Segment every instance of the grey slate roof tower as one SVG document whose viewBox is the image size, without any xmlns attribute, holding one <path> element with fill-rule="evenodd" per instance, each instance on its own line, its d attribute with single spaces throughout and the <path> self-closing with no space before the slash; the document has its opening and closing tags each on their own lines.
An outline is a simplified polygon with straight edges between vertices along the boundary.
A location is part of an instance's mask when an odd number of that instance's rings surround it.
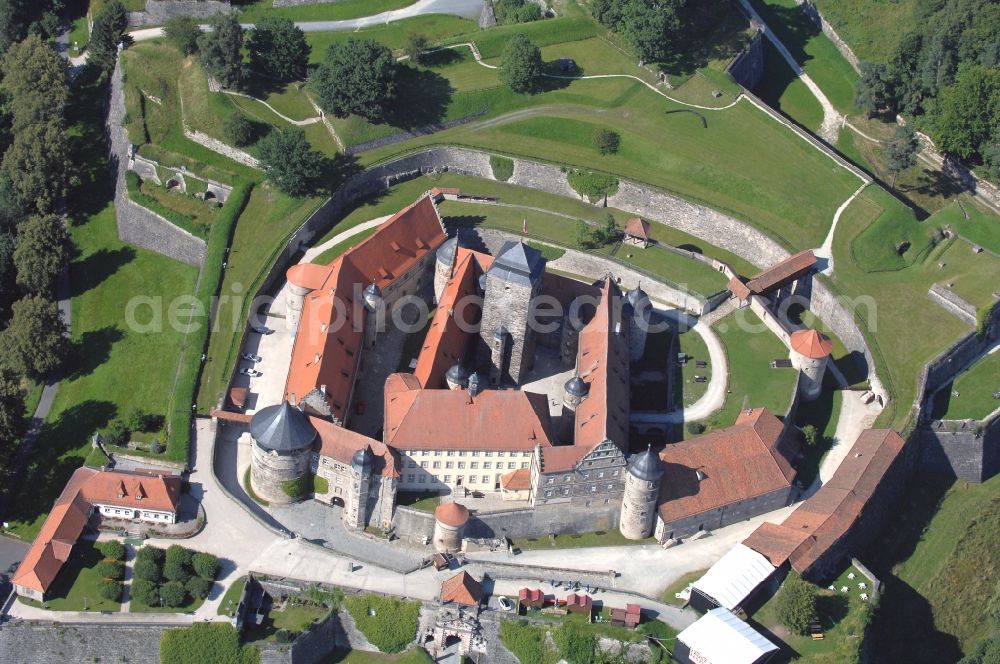
<svg viewBox="0 0 1000 664">
<path fill-rule="evenodd" d="M 276 504 L 286 504 L 296 500 L 301 496 L 289 494 L 286 487 L 292 486 L 308 472 L 314 442 L 318 434 L 310 422 L 307 415 L 284 400 L 281 404 L 266 407 L 255 413 L 250 422 L 250 433 L 252 438 L 250 483 L 254 493 L 264 500 Z"/>
<path fill-rule="evenodd" d="M 283 400 L 283 403 L 266 407 L 254 414 L 250 423 L 250 434 L 261 448 L 281 454 L 291 454 L 311 446 L 316 437 L 317 433 L 304 413 Z"/>
<path fill-rule="evenodd" d="M 628 463 L 619 525 L 621 533 L 628 539 L 639 540 L 649 537 L 652 533 L 655 520 L 657 501 L 664 472 L 663 463 L 649 446 L 646 451 L 632 456 Z"/>
<path fill-rule="evenodd" d="M 491 382 L 498 386 L 506 384 L 519 384 L 531 366 L 534 350 L 534 334 L 528 325 L 536 297 L 540 290 L 546 262 L 541 252 L 521 242 L 510 241 L 503 245 L 485 276 L 483 310 L 480 327 L 483 351 L 479 364 L 491 366 Z M 503 329 L 506 333 L 500 337 L 494 336 L 494 331 Z"/>
</svg>

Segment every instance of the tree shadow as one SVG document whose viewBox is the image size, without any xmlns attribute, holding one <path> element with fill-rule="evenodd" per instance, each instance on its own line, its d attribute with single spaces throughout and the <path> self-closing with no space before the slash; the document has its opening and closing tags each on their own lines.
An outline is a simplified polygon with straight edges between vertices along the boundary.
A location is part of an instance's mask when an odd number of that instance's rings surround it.
<svg viewBox="0 0 1000 664">
<path fill-rule="evenodd" d="M 927 168 L 922 168 L 915 184 L 908 186 L 902 186 L 898 187 L 903 194 L 913 192 L 928 196 L 946 198 L 971 190 L 970 187 L 964 186 L 958 181 L 939 170 L 934 170 Z"/>
<path fill-rule="evenodd" d="M 112 326 L 107 326 L 101 329 L 84 332 L 78 340 L 74 342 L 66 371 L 66 379 L 73 380 L 89 375 L 100 366 L 109 360 L 112 346 L 124 337 L 122 330 Z"/>
<path fill-rule="evenodd" d="M 250 95 L 259 99 L 263 99 L 272 94 L 284 92 L 289 87 L 298 84 L 305 85 L 304 82 L 295 81 L 289 82 L 267 76 L 257 72 L 250 72 L 250 74 L 243 79 L 241 86 L 241 92 Z"/>
<path fill-rule="evenodd" d="M 135 249 L 130 246 L 124 246 L 115 250 L 101 249 L 81 260 L 71 264 L 71 271 L 70 288 L 72 297 L 77 297 L 98 286 L 124 266 L 132 261 L 136 255 Z"/>
<path fill-rule="evenodd" d="M 343 153 L 341 152 L 324 160 L 321 176 L 315 186 L 317 190 L 331 194 L 345 182 L 362 171 L 363 167 L 356 155 Z M 388 193 L 388 189 L 375 190 L 371 196 L 380 198 Z"/>
<path fill-rule="evenodd" d="M 684 9 L 685 16 L 682 22 L 686 27 L 671 46 L 669 52 L 660 64 L 663 69 L 679 76 L 688 76 L 694 74 L 697 69 L 707 66 L 711 61 L 729 59 L 736 56 L 743 44 L 743 40 L 734 37 L 749 27 L 749 22 L 735 6 L 720 0 L 703 0 L 695 3 L 688 3 Z"/>
<path fill-rule="evenodd" d="M 420 66 L 430 68 L 443 67 L 459 63 L 465 59 L 465 55 L 457 49 L 453 48 L 448 48 L 426 53 L 421 56 L 420 62 Z"/>
<path fill-rule="evenodd" d="M 816 603 L 816 610 L 821 622 L 826 625 L 835 625 L 840 623 L 849 614 L 850 608 L 849 597 L 841 594 L 835 595 L 822 593 L 817 596 Z"/>
<path fill-rule="evenodd" d="M 910 585 L 895 577 L 882 577 L 884 587 L 880 606 L 873 626 L 875 635 L 874 652 L 874 661 L 885 662 L 908 662 L 914 664 L 937 664 L 941 662 L 956 662 L 962 659 L 963 654 L 958 638 L 936 630 L 932 609 L 926 599 Z"/>
<path fill-rule="evenodd" d="M 806 43 L 821 32 L 821 28 L 815 23 L 799 5 L 785 6 L 755 2 L 754 4 L 761 17 L 785 46 L 794 59 L 802 66 L 813 57 L 804 51 Z"/>
<path fill-rule="evenodd" d="M 455 215 L 455 216 L 442 217 L 442 222 L 448 227 L 463 227 L 470 228 L 479 226 L 486 222 L 486 217 L 482 215 Z"/>
<path fill-rule="evenodd" d="M 439 123 L 443 120 L 454 91 L 448 79 L 437 72 L 401 65 L 398 69 L 395 99 L 384 114 L 383 120 L 391 126 L 407 130 L 411 130 Z"/>
</svg>

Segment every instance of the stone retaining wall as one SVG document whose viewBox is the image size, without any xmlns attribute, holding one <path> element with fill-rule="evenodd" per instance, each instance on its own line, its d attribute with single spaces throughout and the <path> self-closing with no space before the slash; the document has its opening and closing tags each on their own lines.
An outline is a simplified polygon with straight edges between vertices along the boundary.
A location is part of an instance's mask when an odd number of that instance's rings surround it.
<svg viewBox="0 0 1000 664">
<path fill-rule="evenodd" d="M 824 18 L 819 10 L 811 0 L 796 0 L 796 2 L 806 13 L 820 28 L 823 33 L 831 40 L 843 56 L 859 74 L 860 72 L 860 61 L 848 44 L 841 38 L 830 23 Z"/>
<path fill-rule="evenodd" d="M 95 662 L 127 662 L 131 664 L 160 664 L 159 640 L 168 625 L 131 625 L 111 623 L 55 623 L 47 621 L 16 621 L 0 625 L 0 661 L 12 664 L 51 664 L 56 661 L 62 664 L 81 664 Z"/>
<path fill-rule="evenodd" d="M 955 293 L 938 284 L 933 284 L 929 290 L 928 294 L 930 298 L 950 313 L 966 324 L 975 326 L 977 321 L 977 311 L 975 307 Z"/>
<path fill-rule="evenodd" d="M 917 433 L 921 447 L 920 470 L 930 474 L 966 481 L 980 483 L 1000 472 L 1000 408 L 982 422 L 970 421 L 941 421 L 922 426 Z"/>
<path fill-rule="evenodd" d="M 181 16 L 188 16 L 198 19 L 208 19 L 221 12 L 227 12 L 231 10 L 230 0 L 147 0 L 145 12 L 128 12 L 129 27 L 157 26 L 165 24 L 170 18 Z"/>
<path fill-rule="evenodd" d="M 754 36 L 744 49 L 731 61 L 726 70 L 738 84 L 748 89 L 755 89 L 763 76 L 764 70 L 764 51 L 761 31 L 757 30 Z"/>
</svg>

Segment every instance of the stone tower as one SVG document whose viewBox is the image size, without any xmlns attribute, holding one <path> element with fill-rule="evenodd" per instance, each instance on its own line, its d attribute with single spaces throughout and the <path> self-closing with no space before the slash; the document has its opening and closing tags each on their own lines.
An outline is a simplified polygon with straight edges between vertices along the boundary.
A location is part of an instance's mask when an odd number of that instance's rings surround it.
<svg viewBox="0 0 1000 664">
<path fill-rule="evenodd" d="M 372 473 L 373 462 L 371 450 L 367 446 L 356 451 L 352 458 L 350 470 L 351 485 L 345 501 L 344 522 L 348 527 L 362 531 L 367 526 L 367 509 Z"/>
<path fill-rule="evenodd" d="M 486 357 L 481 358 L 481 364 L 491 365 L 491 380 L 496 375 L 495 385 L 519 384 L 532 365 L 535 336 L 529 325 L 536 297 L 540 290 L 545 267 L 545 260 L 540 252 L 520 242 L 506 242 L 500 250 L 483 280 L 484 300 L 480 330 Z M 497 339 L 494 333 L 502 328 L 506 333 L 502 339 Z"/>
<path fill-rule="evenodd" d="M 664 471 L 661 461 L 650 447 L 645 452 L 633 456 L 628 465 L 619 525 L 621 534 L 628 539 L 639 540 L 649 537 L 653 531 L 658 496 Z"/>
<path fill-rule="evenodd" d="M 623 312 L 623 319 L 629 318 L 629 347 L 630 361 L 634 363 L 640 360 L 644 354 L 648 330 L 651 320 L 652 306 L 647 294 L 639 286 L 627 293 L 625 300 L 626 307 Z"/>
<path fill-rule="evenodd" d="M 453 553 L 461 550 L 465 528 L 470 516 L 469 511 L 464 505 L 454 502 L 440 504 L 435 510 L 435 520 L 433 536 L 433 546 L 436 552 L 443 553 Z"/>
<path fill-rule="evenodd" d="M 832 343 L 827 336 L 813 329 L 803 329 L 793 333 L 790 338 L 790 358 L 793 365 L 801 372 L 800 389 L 800 395 L 803 400 L 810 401 L 815 400 L 821 394 L 824 375 L 832 349 Z"/>
<path fill-rule="evenodd" d="M 566 444 L 574 444 L 575 418 L 577 407 L 586 397 L 588 390 L 588 385 L 578 376 L 574 376 L 565 383 L 560 425 L 560 440 Z"/>
<path fill-rule="evenodd" d="M 270 503 L 285 504 L 293 502 L 300 497 L 289 493 L 288 487 L 308 473 L 312 450 L 312 446 L 317 434 L 307 415 L 284 400 L 282 403 L 264 408 L 254 414 L 250 422 L 250 433 L 253 441 L 251 457 L 250 485 L 255 494 Z"/>
<path fill-rule="evenodd" d="M 386 316 L 385 305 L 381 290 L 374 281 L 364 288 L 363 295 L 364 303 L 366 311 L 366 322 L 364 328 L 366 345 L 373 348 L 379 333 L 384 325 Z"/>
<path fill-rule="evenodd" d="M 436 253 L 434 285 L 434 302 L 439 302 L 447 281 L 451 278 L 458 246 L 458 241 L 456 236 L 445 241 L 438 249 Z"/>
</svg>

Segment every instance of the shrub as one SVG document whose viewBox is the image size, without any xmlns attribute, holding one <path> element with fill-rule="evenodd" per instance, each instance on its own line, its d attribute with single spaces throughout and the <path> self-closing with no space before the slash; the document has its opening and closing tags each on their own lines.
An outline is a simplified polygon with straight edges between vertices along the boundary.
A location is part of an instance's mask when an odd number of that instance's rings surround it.
<svg viewBox="0 0 1000 664">
<path fill-rule="evenodd" d="M 177 16 L 167 20 L 164 29 L 165 36 L 168 41 L 184 55 L 188 55 L 197 52 L 197 39 L 201 32 L 197 22 L 194 18 L 187 16 Z"/>
<path fill-rule="evenodd" d="M 522 664 L 538 664 L 555 659 L 546 657 L 550 650 L 546 643 L 546 634 L 545 629 L 531 626 L 526 620 L 515 621 L 507 620 L 500 623 L 500 637 L 505 647 L 513 653 Z"/>
<path fill-rule="evenodd" d="M 414 65 L 418 65 L 422 63 L 424 57 L 424 53 L 428 46 L 428 39 L 423 34 L 417 33 L 410 33 L 407 38 L 404 50 L 409 59 Z"/>
<path fill-rule="evenodd" d="M 165 447 L 158 439 L 154 439 L 150 446 L 150 451 L 156 454 L 161 454 L 165 451 Z"/>
<path fill-rule="evenodd" d="M 211 580 L 216 577 L 220 568 L 220 561 L 216 556 L 209 553 L 203 553 L 199 552 L 194 554 L 192 561 L 192 565 L 195 573 L 200 577 Z"/>
<path fill-rule="evenodd" d="M 186 602 L 187 596 L 187 591 L 182 583 L 175 581 L 171 581 L 164 584 L 160 587 L 160 596 L 163 606 L 174 608 L 181 606 Z"/>
<path fill-rule="evenodd" d="M 124 447 L 128 444 L 130 437 L 130 432 L 123 422 L 119 420 L 115 420 L 109 425 L 107 430 L 103 437 L 105 443 L 115 446 Z"/>
<path fill-rule="evenodd" d="M 99 549 L 105 558 L 113 560 L 123 560 L 125 556 L 125 546 L 120 540 L 110 540 L 100 544 Z"/>
<path fill-rule="evenodd" d="M 594 660 L 594 655 L 597 644 L 595 635 L 591 633 L 586 629 L 574 623 L 567 622 L 559 629 L 555 631 L 554 639 L 560 651 L 561 657 L 571 664 L 588 664 Z"/>
<path fill-rule="evenodd" d="M 405 649 L 413 639 L 416 632 L 420 603 L 375 595 L 362 595 L 345 599 L 347 608 L 358 627 L 368 640 L 384 653 L 397 653 Z"/>
<path fill-rule="evenodd" d="M 504 182 L 509 181 L 513 174 L 514 168 L 514 164 L 513 160 L 506 157 L 492 155 L 490 158 L 490 165 L 494 178 Z"/>
<path fill-rule="evenodd" d="M 312 484 L 312 477 L 309 473 L 305 473 L 302 477 L 294 480 L 289 480 L 282 483 L 282 491 L 291 498 L 298 498 L 307 494 L 311 488 Z"/>
<path fill-rule="evenodd" d="M 593 204 L 602 198 L 612 195 L 618 191 L 619 182 L 614 176 L 573 169 L 568 172 L 567 180 L 571 187 L 579 194 L 586 197 Z"/>
<path fill-rule="evenodd" d="M 275 640 L 280 643 L 288 643 L 292 640 L 292 636 L 288 629 L 279 629 L 275 634 Z"/>
<path fill-rule="evenodd" d="M 103 581 L 99 587 L 99 594 L 105 599 L 115 602 L 120 601 L 123 590 L 123 584 L 119 581 Z"/>
<path fill-rule="evenodd" d="M 803 437 L 807 446 L 812 447 L 819 441 L 819 433 L 817 428 L 811 424 L 807 424 L 802 429 Z"/>
<path fill-rule="evenodd" d="M 159 583 L 161 579 L 161 571 L 159 566 L 154 562 L 150 560 L 137 560 L 133 566 L 133 578 L 154 583 Z"/>
<path fill-rule="evenodd" d="M 252 646 L 240 646 L 238 633 L 232 625 L 224 623 L 199 623 L 186 628 L 175 628 L 166 630 L 160 641 L 160 661 L 164 664 L 202 664 L 206 662 L 218 662 L 228 664 L 257 664 L 260 660 L 260 652 Z"/>
<path fill-rule="evenodd" d="M 495 0 L 493 4 L 496 16 L 497 22 L 503 24 L 510 24 L 525 23 L 540 20 L 542 17 L 541 7 L 532 0 Z"/>
<path fill-rule="evenodd" d="M 318 476 L 313 476 L 313 493 L 321 495 L 328 493 L 329 489 L 329 482 L 325 478 Z"/>
<path fill-rule="evenodd" d="M 617 132 L 604 128 L 600 128 L 595 134 L 595 146 L 601 155 L 605 155 L 614 154 L 618 152 L 620 141 L 620 136 Z"/>
<path fill-rule="evenodd" d="M 159 592 L 156 583 L 149 580 L 138 579 L 131 582 L 130 596 L 132 600 L 151 607 L 159 605 Z"/>
<path fill-rule="evenodd" d="M 151 561 L 159 567 L 161 566 L 164 560 L 165 556 L 164 550 L 154 546 L 149 545 L 145 545 L 137 551 L 136 558 L 136 563 L 143 561 Z"/>
<path fill-rule="evenodd" d="M 186 590 L 194 598 L 199 599 L 203 599 L 207 598 L 213 585 L 212 579 L 195 576 L 188 580 L 185 586 Z"/>
<path fill-rule="evenodd" d="M 167 560 L 163 570 L 163 576 L 170 581 L 182 583 L 186 583 L 193 575 L 190 570 L 190 566 L 176 561 Z"/>
<path fill-rule="evenodd" d="M 816 587 L 798 577 L 790 575 L 780 589 L 775 600 L 777 617 L 780 622 L 789 629 L 798 634 L 805 634 L 816 612 Z"/>
<path fill-rule="evenodd" d="M 689 434 L 694 435 L 699 435 L 703 433 L 706 428 L 704 424 L 700 422 L 695 422 L 694 421 L 686 423 L 686 429 Z"/>
<path fill-rule="evenodd" d="M 95 572 L 100 576 L 106 579 L 121 580 L 124 578 L 124 564 L 117 561 L 101 561 L 95 568 Z"/>
<path fill-rule="evenodd" d="M 166 549 L 165 560 L 167 564 L 174 563 L 178 563 L 186 566 L 190 564 L 193 555 L 191 551 L 180 545 L 174 544 Z"/>
<path fill-rule="evenodd" d="M 223 130 L 226 140 L 237 147 L 243 147 L 249 145 L 254 142 L 257 134 L 257 129 L 254 123 L 247 118 L 242 112 L 236 112 L 231 115 L 224 121 Z"/>
</svg>

